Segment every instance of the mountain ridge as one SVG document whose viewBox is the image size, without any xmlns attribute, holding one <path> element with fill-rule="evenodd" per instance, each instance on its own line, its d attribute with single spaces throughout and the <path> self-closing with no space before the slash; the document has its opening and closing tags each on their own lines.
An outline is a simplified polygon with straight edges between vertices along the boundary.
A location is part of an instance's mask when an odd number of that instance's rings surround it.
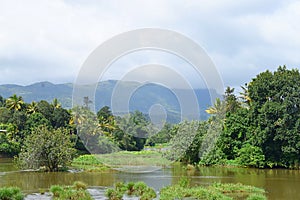
<svg viewBox="0 0 300 200">
<path fill-rule="evenodd" d="M 0 95 L 5 98 L 7 98 L 15 94 L 23 97 L 24 101 L 28 103 L 35 101 L 45 100 L 51 103 L 55 97 L 60 101 L 63 107 L 68 109 L 72 107 L 72 97 L 74 84 L 70 83 L 65 83 L 55 84 L 47 81 L 43 81 L 24 86 L 15 84 L 4 84 L 0 85 Z M 156 104 L 160 104 L 165 108 L 168 115 L 170 115 L 167 121 L 178 122 L 180 117 L 181 110 L 179 101 L 172 90 L 158 84 L 150 83 L 138 88 L 132 95 L 128 104 L 130 111 L 138 110 L 147 114 L 152 105 Z M 111 107 L 111 101 L 112 93 L 117 83 L 121 85 L 125 90 L 140 83 L 128 81 L 119 82 L 116 80 L 109 80 L 98 83 L 98 87 L 96 89 L 94 106 L 97 111 L 104 106 L 108 106 Z M 209 116 L 205 113 L 205 109 L 211 105 L 210 93 L 214 92 L 215 95 L 217 93 L 213 90 L 203 89 L 192 89 L 197 98 L 198 103 L 200 107 L 200 113 L 201 119 L 205 119 Z M 185 92 L 189 91 L 186 89 L 176 89 Z"/>
</svg>

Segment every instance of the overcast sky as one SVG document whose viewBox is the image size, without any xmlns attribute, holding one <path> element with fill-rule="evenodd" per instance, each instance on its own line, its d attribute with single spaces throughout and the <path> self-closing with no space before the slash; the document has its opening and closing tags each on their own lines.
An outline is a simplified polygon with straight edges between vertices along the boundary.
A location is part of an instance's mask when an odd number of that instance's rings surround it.
<svg viewBox="0 0 300 200">
<path fill-rule="evenodd" d="M 82 64 L 94 49 L 108 39 L 125 31 L 141 28 L 159 28 L 173 30 L 185 35 L 198 43 L 207 53 L 213 61 L 225 84 L 234 87 L 238 87 L 249 81 L 257 74 L 267 69 L 274 70 L 280 65 L 286 65 L 290 68 L 300 68 L 300 1 L 286 0 L 268 0 L 264 1 L 256 0 L 247 1 L 243 0 L 189 0 L 185 1 L 173 0 L 127 0 L 121 1 L 109 0 L 93 0 L 89 1 L 83 0 L 51 0 L 47 1 L 29 0 L 25 1 L 7 0 L 0 0 L 0 84 L 6 84 L 10 83 L 26 85 L 40 81 L 48 81 L 56 83 L 74 82 Z M 156 54 L 144 55 L 145 59 L 137 59 L 130 55 L 122 64 L 124 68 L 130 69 L 130 63 L 134 66 L 151 63 L 151 55 L 156 59 L 160 58 Z M 106 75 L 107 79 L 119 78 L 124 72 L 116 66 Z M 166 64 L 174 65 L 174 60 Z"/>
</svg>

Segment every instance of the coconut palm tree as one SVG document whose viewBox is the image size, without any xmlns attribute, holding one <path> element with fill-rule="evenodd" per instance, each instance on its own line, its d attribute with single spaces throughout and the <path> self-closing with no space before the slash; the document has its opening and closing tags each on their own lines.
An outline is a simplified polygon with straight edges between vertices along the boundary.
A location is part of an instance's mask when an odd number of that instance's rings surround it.
<svg viewBox="0 0 300 200">
<path fill-rule="evenodd" d="M 226 108 L 225 103 L 218 98 L 216 98 L 216 100 L 213 106 L 212 106 L 205 110 L 208 114 L 215 114 L 213 115 L 224 114 L 226 112 Z"/>
<path fill-rule="evenodd" d="M 9 97 L 6 101 L 6 107 L 11 110 L 21 110 L 23 105 L 24 105 L 24 102 L 21 96 L 17 96 L 15 93 L 13 96 Z"/>
<path fill-rule="evenodd" d="M 61 104 L 59 102 L 57 98 L 54 98 L 52 102 L 52 107 L 53 105 L 54 109 L 61 108 Z"/>
<path fill-rule="evenodd" d="M 27 113 L 30 114 L 36 113 L 38 109 L 37 107 L 37 103 L 33 101 L 32 103 L 27 106 Z"/>
<path fill-rule="evenodd" d="M 243 91 L 241 92 L 240 93 L 240 97 L 239 97 L 242 101 L 244 103 L 241 105 L 247 108 L 249 108 L 251 104 L 252 101 L 249 95 L 248 86 L 246 83 L 245 86 L 241 86 L 241 87 Z"/>
</svg>

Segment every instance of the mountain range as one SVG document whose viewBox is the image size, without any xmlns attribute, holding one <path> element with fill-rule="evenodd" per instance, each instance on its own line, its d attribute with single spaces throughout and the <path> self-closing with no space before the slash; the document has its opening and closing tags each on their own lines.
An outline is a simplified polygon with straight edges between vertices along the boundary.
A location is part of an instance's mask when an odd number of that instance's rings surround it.
<svg viewBox="0 0 300 200">
<path fill-rule="evenodd" d="M 181 110 L 180 103 L 180 99 L 177 98 L 172 89 L 169 89 L 161 85 L 152 83 L 150 84 L 146 84 L 139 88 L 132 94 L 128 103 L 129 109 L 131 111 L 138 110 L 146 114 L 148 113 L 151 106 L 159 104 L 164 108 L 167 115 L 167 122 L 176 123 L 181 120 L 180 116 Z M 24 101 L 28 103 L 35 101 L 45 100 L 49 102 L 52 102 L 54 98 L 57 98 L 63 107 L 68 109 L 72 107 L 73 84 L 69 83 L 63 84 L 55 84 L 48 82 L 40 82 L 25 86 L 10 84 L 0 85 L 0 95 L 5 98 L 7 98 L 15 94 L 23 97 Z M 119 82 L 115 80 L 109 80 L 98 83 L 95 94 L 95 102 L 91 102 L 94 104 L 96 111 L 105 106 L 111 107 L 111 101 L 113 92 L 117 83 L 120 84 L 125 91 L 133 86 L 141 84 L 140 83 L 127 81 Z M 216 95 L 215 90 L 201 89 L 192 89 L 197 99 L 200 109 L 200 119 L 207 119 L 208 115 L 205 111 L 212 104 L 210 94 Z M 187 89 L 177 89 L 184 93 L 185 92 L 192 92 Z"/>
</svg>

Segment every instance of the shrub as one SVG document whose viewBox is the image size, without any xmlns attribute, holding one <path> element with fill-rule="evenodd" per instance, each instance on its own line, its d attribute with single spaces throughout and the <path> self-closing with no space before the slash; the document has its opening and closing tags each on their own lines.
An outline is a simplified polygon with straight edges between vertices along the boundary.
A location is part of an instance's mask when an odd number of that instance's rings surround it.
<svg viewBox="0 0 300 200">
<path fill-rule="evenodd" d="M 127 183 L 119 182 L 117 184 L 116 182 L 114 189 L 112 188 L 107 189 L 105 193 L 109 200 L 120 200 L 122 199 L 124 194 L 132 195 L 140 197 L 140 200 L 147 200 L 154 199 L 156 196 L 156 194 L 154 190 L 146 185 L 144 182 L 139 182 L 135 183 L 131 182 Z"/>
<path fill-rule="evenodd" d="M 34 130 L 31 134 L 26 137 L 23 148 L 17 159 L 17 161 L 20 167 L 23 168 L 37 169 L 41 167 L 45 167 L 46 171 L 58 171 L 60 167 L 65 168 L 72 158 L 76 150 L 73 148 L 74 144 L 70 140 L 69 132 L 65 129 L 49 130 L 46 126 L 41 126 Z"/>
<path fill-rule="evenodd" d="M 67 186 L 63 186 L 55 185 L 51 186 L 50 191 L 53 195 L 53 200 L 63 200 L 67 199 L 74 200 L 92 200 L 92 198 L 88 192 L 86 190 L 86 184 L 85 184 L 82 182 L 77 181 L 76 183 L 75 181 L 72 187 Z"/>
<path fill-rule="evenodd" d="M 265 162 L 265 157 L 261 148 L 256 146 L 253 146 L 249 144 L 244 144 L 241 149 L 238 150 L 238 156 L 236 159 L 237 163 L 243 166 L 264 168 Z"/>
<path fill-rule="evenodd" d="M 22 194 L 20 189 L 16 187 L 3 187 L 5 188 L 0 188 L 0 200 L 22 200 L 24 199 L 24 195 Z"/>
</svg>

